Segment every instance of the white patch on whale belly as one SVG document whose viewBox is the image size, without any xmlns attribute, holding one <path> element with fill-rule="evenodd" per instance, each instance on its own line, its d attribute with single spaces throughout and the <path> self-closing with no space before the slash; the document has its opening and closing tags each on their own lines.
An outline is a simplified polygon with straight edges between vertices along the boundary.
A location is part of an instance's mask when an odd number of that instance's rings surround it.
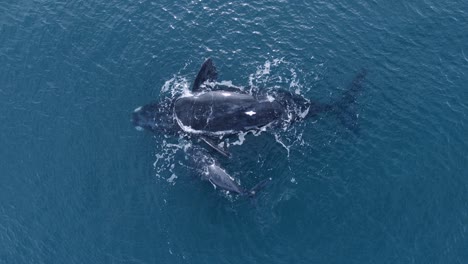
<svg viewBox="0 0 468 264">
<path fill-rule="evenodd" d="M 135 109 L 134 108 L 134 112 L 137 112 L 141 110 L 142 106 L 138 107 Z"/>
<path fill-rule="evenodd" d="M 252 116 L 256 114 L 256 112 L 255 112 L 251 110 L 247 112 L 244 113 L 250 116 Z"/>
<path fill-rule="evenodd" d="M 231 93 L 226 92 L 222 92 L 221 94 L 226 97 L 231 96 Z"/>
</svg>

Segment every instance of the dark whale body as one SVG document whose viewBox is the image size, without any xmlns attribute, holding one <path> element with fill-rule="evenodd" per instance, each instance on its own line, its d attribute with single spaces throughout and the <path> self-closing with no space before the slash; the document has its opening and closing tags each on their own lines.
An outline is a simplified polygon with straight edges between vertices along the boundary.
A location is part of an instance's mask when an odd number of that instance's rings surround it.
<svg viewBox="0 0 468 264">
<path fill-rule="evenodd" d="M 188 132 L 204 134 L 232 134 L 245 131 L 257 129 L 276 121 L 285 115 L 285 109 L 276 101 L 269 101 L 266 97 L 256 98 L 251 95 L 231 92 L 219 91 L 210 91 L 212 92 L 201 93 L 177 99 L 174 105 L 174 112 L 176 120 L 181 128 Z"/>
</svg>

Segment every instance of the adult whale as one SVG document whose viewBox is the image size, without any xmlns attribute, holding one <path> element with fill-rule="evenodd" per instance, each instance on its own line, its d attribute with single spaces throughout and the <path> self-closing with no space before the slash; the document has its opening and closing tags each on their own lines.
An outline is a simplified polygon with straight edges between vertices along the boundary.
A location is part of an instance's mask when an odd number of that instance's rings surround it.
<svg viewBox="0 0 468 264">
<path fill-rule="evenodd" d="M 144 129 L 156 132 L 172 133 L 179 131 L 197 135 L 209 145 L 222 154 L 227 156 L 228 152 L 218 146 L 215 141 L 223 136 L 235 134 L 241 132 L 262 130 L 278 127 L 285 128 L 297 121 L 328 111 L 334 112 L 348 128 L 355 128 L 355 114 L 349 111 L 349 107 L 355 100 L 356 96 L 362 88 L 362 82 L 367 72 L 363 70 L 357 75 L 339 100 L 330 104 L 309 100 L 299 95 L 283 90 L 267 91 L 261 91 L 253 93 L 248 93 L 236 88 L 204 83 L 208 81 L 215 82 L 217 77 L 217 71 L 211 59 L 207 59 L 202 65 L 191 89 L 192 93 L 175 98 L 168 98 L 162 101 L 145 105 L 136 109 L 133 113 L 132 122 L 139 131 Z"/>
</svg>

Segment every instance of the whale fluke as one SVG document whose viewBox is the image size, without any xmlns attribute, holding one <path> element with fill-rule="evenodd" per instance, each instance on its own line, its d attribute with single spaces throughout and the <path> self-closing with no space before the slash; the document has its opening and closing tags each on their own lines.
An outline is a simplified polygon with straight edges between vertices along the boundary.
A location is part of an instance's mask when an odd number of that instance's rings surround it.
<svg viewBox="0 0 468 264">
<path fill-rule="evenodd" d="M 248 197 L 252 198 L 253 197 L 262 189 L 271 181 L 271 178 L 266 178 L 268 179 L 265 179 L 256 184 L 256 185 L 247 192 L 245 193 Z"/>
<path fill-rule="evenodd" d="M 358 121 L 358 116 L 355 110 L 355 104 L 357 97 L 363 88 L 363 82 L 368 72 L 364 69 L 361 69 L 359 73 L 355 76 L 350 84 L 342 95 L 341 99 L 331 105 L 331 108 L 338 118 L 343 125 L 348 129 L 353 132 L 357 134 L 359 132 Z"/>
</svg>

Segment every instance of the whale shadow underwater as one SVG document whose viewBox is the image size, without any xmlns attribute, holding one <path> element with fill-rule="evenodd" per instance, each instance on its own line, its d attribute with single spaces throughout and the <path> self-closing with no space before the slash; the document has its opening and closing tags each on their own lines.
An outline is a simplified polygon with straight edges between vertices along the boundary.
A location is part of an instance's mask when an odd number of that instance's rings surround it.
<svg viewBox="0 0 468 264">
<path fill-rule="evenodd" d="M 332 103 L 324 103 L 310 100 L 300 95 L 284 90 L 246 92 L 235 87 L 222 86 L 216 83 L 218 73 L 211 59 L 207 59 L 202 65 L 193 83 L 190 94 L 185 94 L 175 98 L 168 98 L 136 108 L 132 115 L 132 122 L 137 130 L 147 130 L 152 132 L 173 135 L 180 133 L 198 138 L 218 153 L 226 157 L 230 157 L 228 150 L 221 146 L 224 139 L 230 136 L 250 131 L 268 131 L 278 129 L 286 129 L 295 123 L 323 113 L 330 112 L 336 116 L 346 128 L 354 132 L 358 131 L 357 116 L 351 109 L 363 87 L 363 81 L 366 75 L 366 70 L 362 69 L 353 79 L 339 99 Z M 202 180 L 207 180 L 220 189 L 250 197 L 266 184 L 266 179 L 260 182 L 250 190 L 246 190 L 239 185 L 236 180 L 225 171 L 208 151 L 198 146 L 190 148 L 186 153 L 195 165 L 194 169 L 200 176 Z"/>
</svg>

